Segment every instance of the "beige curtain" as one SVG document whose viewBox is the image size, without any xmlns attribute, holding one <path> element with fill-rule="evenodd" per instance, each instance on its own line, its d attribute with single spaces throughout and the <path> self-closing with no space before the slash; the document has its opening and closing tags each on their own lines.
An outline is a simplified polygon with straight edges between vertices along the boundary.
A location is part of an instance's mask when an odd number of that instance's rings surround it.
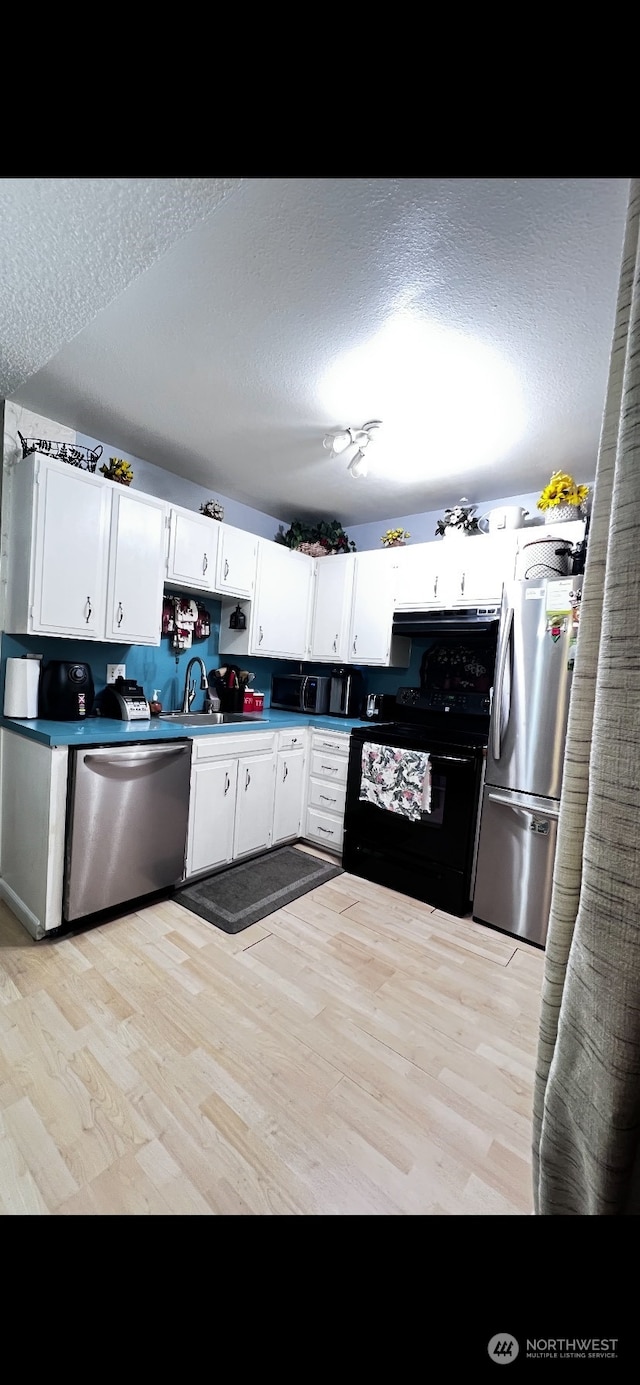
<svg viewBox="0 0 640 1385">
<path fill-rule="evenodd" d="M 640 181 L 631 184 L 608 387 L 598 461 L 567 740 L 563 791 L 545 969 L 534 1103 L 534 1203 L 538 1215 L 613 1215 L 640 1214 Z"/>
</svg>

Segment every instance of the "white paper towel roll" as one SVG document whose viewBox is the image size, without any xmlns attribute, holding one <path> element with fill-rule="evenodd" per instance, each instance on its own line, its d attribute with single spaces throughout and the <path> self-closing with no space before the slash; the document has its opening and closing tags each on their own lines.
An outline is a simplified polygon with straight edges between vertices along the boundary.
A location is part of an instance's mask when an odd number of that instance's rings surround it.
<svg viewBox="0 0 640 1385">
<path fill-rule="evenodd" d="M 8 658 L 6 664 L 4 711 L 5 716 L 26 719 L 38 718 L 38 693 L 40 669 L 40 660 L 25 658 Z"/>
</svg>

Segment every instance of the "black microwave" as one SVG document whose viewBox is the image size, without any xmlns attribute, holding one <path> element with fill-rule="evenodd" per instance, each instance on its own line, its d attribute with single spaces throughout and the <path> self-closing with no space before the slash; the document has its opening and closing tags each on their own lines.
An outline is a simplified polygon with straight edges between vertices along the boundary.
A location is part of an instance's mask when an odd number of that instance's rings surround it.
<svg viewBox="0 0 640 1385">
<path fill-rule="evenodd" d="M 314 714 L 327 714 L 329 709 L 330 687 L 331 678 L 323 676 L 293 675 L 273 675 L 271 681 L 271 697 L 270 704 L 272 708 Z"/>
</svg>

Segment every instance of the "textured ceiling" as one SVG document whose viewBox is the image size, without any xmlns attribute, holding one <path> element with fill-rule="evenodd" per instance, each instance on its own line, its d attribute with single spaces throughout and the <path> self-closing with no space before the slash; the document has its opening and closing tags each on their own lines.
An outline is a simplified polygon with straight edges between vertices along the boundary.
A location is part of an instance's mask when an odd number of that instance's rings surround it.
<svg viewBox="0 0 640 1385">
<path fill-rule="evenodd" d="M 0 227 L 3 249 L 0 264 L 0 320 L 3 326 L 0 347 L 0 397 L 9 396 L 164 252 L 212 211 L 239 180 L 219 179 L 22 179 L 0 179 Z"/>
<path fill-rule="evenodd" d="M 132 180 L 87 182 L 96 196 L 93 231 L 86 198 L 79 231 L 57 225 L 46 250 L 13 219 L 10 262 L 25 280 L 29 308 L 7 354 L 11 367 L 25 382 L 7 393 L 34 410 L 225 494 L 285 518 L 335 514 L 346 524 L 438 508 L 465 496 L 487 499 L 536 490 L 559 465 L 592 479 L 606 383 L 628 188 L 625 179 L 246 179 L 227 197 L 231 180 L 139 182 L 132 200 Z M 343 458 L 331 458 L 321 443 L 327 429 L 382 418 L 367 480 L 352 481 Z M 14 284 L 7 289 L 8 306 L 20 315 L 23 299 Z M 162 201 L 172 191 L 168 232 Z"/>
</svg>

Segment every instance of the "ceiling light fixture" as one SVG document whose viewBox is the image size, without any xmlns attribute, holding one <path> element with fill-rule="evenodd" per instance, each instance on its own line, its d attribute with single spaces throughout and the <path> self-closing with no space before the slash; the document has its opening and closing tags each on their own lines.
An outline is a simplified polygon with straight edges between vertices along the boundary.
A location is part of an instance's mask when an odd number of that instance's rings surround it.
<svg viewBox="0 0 640 1385">
<path fill-rule="evenodd" d="M 348 427 L 326 435 L 323 441 L 323 446 L 329 450 L 332 456 L 337 456 L 342 454 L 352 447 L 357 448 L 349 462 L 347 468 L 349 475 L 356 479 L 365 478 L 368 473 L 368 461 L 365 455 L 365 451 L 371 443 L 376 432 L 381 426 L 381 420 L 373 420 L 364 424 L 359 428 Z"/>
</svg>

